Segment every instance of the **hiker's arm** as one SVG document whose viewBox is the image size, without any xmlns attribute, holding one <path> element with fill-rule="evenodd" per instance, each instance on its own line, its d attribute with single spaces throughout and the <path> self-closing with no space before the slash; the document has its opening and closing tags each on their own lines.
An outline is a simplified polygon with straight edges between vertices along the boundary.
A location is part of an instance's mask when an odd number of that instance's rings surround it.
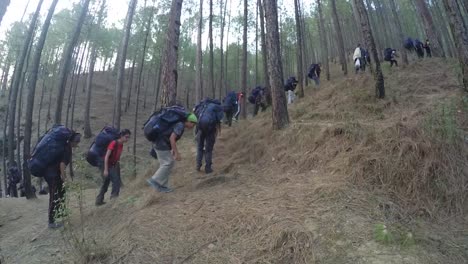
<svg viewBox="0 0 468 264">
<path fill-rule="evenodd" d="M 108 176 L 108 166 L 109 158 L 112 152 L 113 151 L 108 149 L 105 156 L 104 163 L 104 167 L 103 176 L 106 177 Z"/>
<path fill-rule="evenodd" d="M 179 153 L 177 149 L 176 141 L 177 139 L 177 135 L 174 133 L 172 133 L 170 137 L 170 141 L 172 152 L 172 154 L 175 160 L 179 160 L 181 159 Z"/>
<path fill-rule="evenodd" d="M 60 166 L 59 164 L 60 170 L 60 174 L 62 181 L 65 181 L 66 179 L 66 164 L 64 162 L 60 162 Z"/>
</svg>

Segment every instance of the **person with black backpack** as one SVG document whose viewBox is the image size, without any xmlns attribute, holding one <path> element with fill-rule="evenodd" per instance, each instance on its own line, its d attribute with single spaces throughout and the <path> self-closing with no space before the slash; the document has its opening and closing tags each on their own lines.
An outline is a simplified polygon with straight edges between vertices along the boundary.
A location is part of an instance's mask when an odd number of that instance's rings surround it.
<svg viewBox="0 0 468 264">
<path fill-rule="evenodd" d="M 295 99 L 295 95 L 294 90 L 295 90 L 298 83 L 298 80 L 293 76 L 292 76 L 288 78 L 284 86 L 284 89 L 288 96 L 288 104 L 292 104 L 293 103 Z"/>
<path fill-rule="evenodd" d="M 74 132 L 70 130 L 71 131 L 71 135 L 65 143 L 62 154 L 53 160 L 46 168 L 43 176 L 48 185 L 49 193 L 49 204 L 48 217 L 49 221 L 48 228 L 58 228 L 63 226 L 63 224 L 55 222 L 64 201 L 65 193 L 64 182 L 67 182 L 66 167 L 71 161 L 72 157 L 72 148 L 76 147 L 80 141 L 81 137 L 79 133 Z"/>
<path fill-rule="evenodd" d="M 119 133 L 119 137 L 115 140 L 112 140 L 108 145 L 106 149 L 106 153 L 100 166 L 102 171 L 103 182 L 98 195 L 97 194 L 95 205 L 98 206 L 105 204 L 104 199 L 105 194 L 107 191 L 110 183 L 112 182 L 112 189 L 110 199 L 114 199 L 119 196 L 121 184 L 121 180 L 120 173 L 118 169 L 118 163 L 119 163 L 121 154 L 123 150 L 123 145 L 128 141 L 131 134 L 130 129 L 124 129 Z"/>
<path fill-rule="evenodd" d="M 318 87 L 320 83 L 320 79 L 321 67 L 320 63 L 316 64 L 311 64 L 309 68 L 308 75 L 308 77 L 314 81 L 317 87 Z"/>
<path fill-rule="evenodd" d="M 419 58 L 423 58 L 424 56 L 424 45 L 419 39 L 415 39 L 414 42 L 414 46 L 417 54 Z"/>
<path fill-rule="evenodd" d="M 226 116 L 226 124 L 230 127 L 231 127 L 234 114 L 238 107 L 237 95 L 235 91 L 230 91 L 232 92 L 229 92 L 225 98 L 224 97 L 223 104 L 224 112 Z M 203 103 L 203 102 L 204 101 L 200 102 Z"/>
<path fill-rule="evenodd" d="M 207 98 L 199 103 L 195 108 L 195 114 L 198 120 L 196 131 L 197 145 L 196 171 L 201 171 L 203 156 L 205 156 L 205 173 L 209 174 L 213 172 L 212 165 L 212 154 L 217 135 L 221 132 L 221 122 L 223 118 L 223 109 L 219 101 Z M 236 96 L 235 92 L 232 93 Z"/>
<path fill-rule="evenodd" d="M 183 107 L 177 106 L 164 108 L 152 115 L 149 120 L 145 123 L 144 128 L 145 137 L 153 143 L 153 148 L 156 153 L 160 166 L 153 176 L 149 179 L 147 181 L 149 185 L 159 192 L 168 193 L 173 191 L 168 185 L 169 178 L 176 161 L 180 161 L 181 158 L 177 148 L 177 141 L 182 137 L 185 128 L 192 129 L 198 122 L 197 117 L 192 113 L 188 113 Z"/>
<path fill-rule="evenodd" d="M 18 190 L 17 185 L 21 180 L 21 174 L 17 165 L 17 161 L 13 161 L 11 165 L 8 162 L 8 173 L 7 171 L 8 177 L 8 182 L 7 195 L 9 195 L 9 197 L 18 197 Z"/>
<path fill-rule="evenodd" d="M 423 48 L 425 49 L 426 53 L 426 57 L 430 57 L 428 58 L 432 57 L 432 54 L 430 44 L 429 39 L 426 39 L 425 44 L 424 42 Z"/>
<path fill-rule="evenodd" d="M 389 61 L 391 63 L 390 67 L 391 67 L 395 64 L 398 68 L 398 63 L 396 59 L 396 57 L 398 57 L 396 53 L 396 50 L 391 48 L 386 48 L 384 52 L 384 59 L 385 61 Z"/>
</svg>

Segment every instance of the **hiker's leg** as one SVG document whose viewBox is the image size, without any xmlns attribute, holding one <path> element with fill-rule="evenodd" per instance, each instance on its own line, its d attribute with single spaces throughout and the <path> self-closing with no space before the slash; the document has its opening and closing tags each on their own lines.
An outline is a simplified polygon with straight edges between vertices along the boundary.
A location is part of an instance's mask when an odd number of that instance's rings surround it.
<svg viewBox="0 0 468 264">
<path fill-rule="evenodd" d="M 109 175 L 106 177 L 102 176 L 103 182 L 101 186 L 100 191 L 96 198 L 96 204 L 99 204 L 103 202 L 104 200 L 104 196 L 108 189 L 108 187 L 110 183 L 110 172 Z"/>
<path fill-rule="evenodd" d="M 54 214 L 53 212 L 54 220 L 58 217 L 57 213 L 64 209 L 63 208 L 65 196 L 65 192 L 64 183 L 60 176 L 59 175 L 56 179 L 56 186 L 57 186 L 54 203 Z"/>
<path fill-rule="evenodd" d="M 207 168 L 211 169 L 212 167 L 212 154 L 216 138 L 216 130 L 214 130 L 206 134 L 206 140 L 205 159 L 205 164 L 206 162 L 205 170 L 207 170 Z"/>
<path fill-rule="evenodd" d="M 160 164 L 160 166 L 156 172 L 152 177 L 151 179 L 157 183 L 162 186 L 167 187 L 168 180 L 173 167 L 174 167 L 175 161 L 170 150 L 164 151 L 160 150 L 156 150 Z"/>
<path fill-rule="evenodd" d="M 111 199 L 114 198 L 118 197 L 120 192 L 121 182 L 120 174 L 118 172 L 117 166 L 111 166 L 113 167 L 109 168 L 109 177 L 112 184 Z"/>
<path fill-rule="evenodd" d="M 204 146 L 205 136 L 204 134 L 200 129 L 197 134 L 197 155 L 196 164 L 198 170 L 202 165 L 203 156 L 204 152 Z"/>
<path fill-rule="evenodd" d="M 54 199 L 55 197 L 54 196 L 57 190 L 56 184 L 54 179 L 46 173 L 46 175 L 44 175 L 44 178 L 48 185 L 49 193 L 49 199 L 48 218 L 48 222 L 50 223 L 54 223 Z"/>
</svg>

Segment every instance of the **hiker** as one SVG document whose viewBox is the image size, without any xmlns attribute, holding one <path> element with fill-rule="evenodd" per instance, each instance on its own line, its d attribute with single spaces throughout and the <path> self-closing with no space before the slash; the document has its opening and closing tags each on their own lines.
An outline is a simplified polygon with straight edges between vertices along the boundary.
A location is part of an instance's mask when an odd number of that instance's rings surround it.
<svg viewBox="0 0 468 264">
<path fill-rule="evenodd" d="M 298 80 L 293 76 L 292 76 L 288 78 L 284 86 L 285 91 L 288 95 L 288 104 L 292 104 L 294 102 L 295 98 L 295 94 L 294 90 L 295 90 L 298 83 Z"/>
<path fill-rule="evenodd" d="M 365 71 L 367 65 L 370 65 L 371 60 L 367 49 L 361 48 L 361 58 L 360 63 L 361 63 L 360 67 L 361 71 Z"/>
<path fill-rule="evenodd" d="M 309 68 L 308 75 L 309 78 L 315 81 L 316 86 L 319 86 L 320 82 L 320 79 L 321 67 L 320 63 L 316 64 L 311 64 Z"/>
<path fill-rule="evenodd" d="M 398 68 L 398 63 L 396 59 L 396 57 L 398 57 L 396 53 L 396 50 L 391 48 L 386 48 L 384 52 L 384 59 L 385 61 L 389 61 L 391 63 L 390 67 L 391 67 L 395 64 Z"/>
<path fill-rule="evenodd" d="M 419 58 L 423 58 L 424 56 L 424 49 L 423 51 L 424 45 L 420 40 L 416 39 L 414 41 L 414 46 L 417 54 Z"/>
<path fill-rule="evenodd" d="M 7 171 L 8 177 L 8 185 L 6 195 L 10 197 L 18 197 L 18 190 L 17 185 L 21 180 L 21 174 L 17 165 L 16 161 L 12 161 L 11 166 L 8 162 L 8 173 Z"/>
<path fill-rule="evenodd" d="M 232 120 L 235 112 L 238 108 L 238 106 L 237 95 L 235 91 L 230 91 L 224 99 L 223 102 L 224 113 L 226 114 L 226 123 L 230 128 L 232 124 Z M 201 104 L 203 102 L 202 100 Z"/>
<path fill-rule="evenodd" d="M 238 94 L 237 92 L 237 111 L 234 115 L 233 120 L 236 121 L 238 120 L 241 110 L 244 104 L 244 94 L 243 92 L 239 92 Z M 241 105 L 242 103 L 242 107 Z"/>
<path fill-rule="evenodd" d="M 355 73 L 356 75 L 361 68 L 362 60 L 362 51 L 361 46 L 362 45 L 358 44 L 354 52 L 353 57 L 354 64 L 355 68 Z"/>
<path fill-rule="evenodd" d="M 120 131 L 118 139 L 112 141 L 108 144 L 106 153 L 100 166 L 102 171 L 103 182 L 98 195 L 97 194 L 95 205 L 98 206 L 105 204 L 104 199 L 105 194 L 107 191 L 110 183 L 112 182 L 112 189 L 110 199 L 116 199 L 119 195 L 121 184 L 121 179 L 118 164 L 119 163 L 121 154 L 123 150 L 123 145 L 128 141 L 131 134 L 130 130 L 124 129 Z"/>
<path fill-rule="evenodd" d="M 265 94 L 265 88 L 260 86 L 256 86 L 252 91 L 251 94 L 248 99 L 251 104 L 254 104 L 254 109 L 253 116 L 255 116 L 257 115 L 260 108 L 263 113 L 266 109 L 267 108 Z"/>
<path fill-rule="evenodd" d="M 408 50 L 410 53 L 414 51 L 415 51 L 415 44 L 412 38 L 408 37 L 407 40 L 406 38 L 403 44 L 404 48 Z"/>
<path fill-rule="evenodd" d="M 426 39 L 425 44 L 424 42 L 423 48 L 425 49 L 426 53 L 426 57 L 432 57 L 431 49 L 429 39 Z"/>
<path fill-rule="evenodd" d="M 145 135 L 147 139 L 153 142 L 153 146 L 160 164 L 160 166 L 153 176 L 146 181 L 158 192 L 168 193 L 173 191 L 168 185 L 170 175 L 176 161 L 182 160 L 178 151 L 176 142 L 181 138 L 184 132 L 184 128 L 192 129 L 197 123 L 197 117 L 192 113 L 189 114 L 183 107 L 177 106 L 169 107 L 153 114 L 144 126 Z"/>
<path fill-rule="evenodd" d="M 218 100 L 206 98 L 196 106 L 194 111 L 198 121 L 196 129 L 197 147 L 196 171 L 201 171 L 203 156 L 205 156 L 205 173 L 209 174 L 213 172 L 212 165 L 212 154 L 217 135 L 221 132 L 221 122 L 223 118 L 223 108 Z M 233 92 L 235 97 L 237 95 Z"/>
</svg>

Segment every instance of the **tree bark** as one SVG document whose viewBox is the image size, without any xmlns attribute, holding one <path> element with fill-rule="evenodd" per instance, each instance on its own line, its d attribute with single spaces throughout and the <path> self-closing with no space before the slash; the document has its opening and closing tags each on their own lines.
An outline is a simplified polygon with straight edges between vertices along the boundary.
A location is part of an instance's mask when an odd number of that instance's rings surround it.
<svg viewBox="0 0 468 264">
<path fill-rule="evenodd" d="M 268 54 L 267 51 L 266 46 L 265 21 L 264 8 L 263 10 L 262 0 L 258 0 L 257 3 L 259 7 L 260 23 L 261 46 L 262 52 L 263 67 L 264 75 L 264 79 L 266 94 L 266 99 L 268 104 L 271 105 L 272 103 L 271 91 L 271 87 L 269 84 L 269 77 L 267 59 Z M 244 96 L 244 103 L 245 101 L 245 97 L 247 96 Z"/>
<path fill-rule="evenodd" d="M 213 19 L 213 1 L 211 0 L 209 2 L 209 9 L 210 11 L 209 18 L 209 63 L 210 67 L 209 72 L 210 77 L 209 78 L 209 84 L 210 90 L 212 94 L 212 98 L 215 98 L 214 69 L 214 60 L 213 39 L 213 25 L 212 27 Z"/>
<path fill-rule="evenodd" d="M 332 13 L 333 23 L 335 27 L 336 37 L 338 43 L 338 47 L 340 62 L 344 75 L 347 75 L 347 66 L 345 49 L 344 45 L 342 32 L 337 10 L 336 5 L 336 0 L 331 0 Z"/>
<path fill-rule="evenodd" d="M 434 24 L 432 17 L 425 1 L 426 0 L 415 0 L 415 3 L 420 15 L 421 15 L 425 30 L 427 37 L 429 40 L 431 44 L 431 49 L 434 56 L 445 57 L 445 55 L 440 38 L 437 33 Z"/>
<path fill-rule="evenodd" d="M 4 0 L 0 1 L 0 25 L 5 14 L 10 3 L 10 0 Z"/>
<path fill-rule="evenodd" d="M 38 72 L 40 64 L 41 57 L 51 20 L 57 4 L 58 0 L 54 0 L 51 5 L 48 12 L 46 19 L 42 27 L 41 34 L 38 41 L 35 52 L 33 60 L 31 67 L 31 71 L 29 79 L 29 87 L 27 97 L 25 124 L 24 140 L 23 147 L 23 182 L 25 190 L 26 198 L 28 199 L 37 197 L 32 191 L 31 186 L 31 176 L 29 170 L 27 166 L 27 161 L 30 157 L 31 148 L 32 128 L 32 119 L 34 107 L 34 102 L 36 85 L 38 77 Z M 42 103 L 42 96 L 41 97 L 41 105 Z"/>
<path fill-rule="evenodd" d="M 375 71 L 376 89 L 376 97 L 380 99 L 385 98 L 384 78 L 382 72 L 377 50 L 372 32 L 369 21 L 368 15 L 364 4 L 362 0 L 353 0 L 356 6 L 356 8 L 359 14 L 359 19 L 360 23 L 366 43 L 366 46 L 369 47 L 373 57 L 375 67 L 376 67 Z"/>
<path fill-rule="evenodd" d="M 133 88 L 134 74 L 135 70 L 135 66 L 137 58 L 137 55 L 138 51 L 136 51 L 132 63 L 131 69 L 130 71 L 129 82 L 127 86 L 127 93 L 125 105 L 124 110 L 124 112 L 127 112 L 130 105 L 131 97 L 131 92 Z M 143 56 L 144 58 L 144 53 Z"/>
<path fill-rule="evenodd" d="M 243 35 L 242 56 L 241 77 L 241 85 L 243 94 L 246 95 L 247 93 L 247 55 L 248 57 L 247 50 L 247 43 L 248 39 L 247 38 L 248 16 L 248 1 L 244 0 L 244 7 L 243 28 Z M 247 114 L 246 107 L 241 107 L 241 113 L 243 118 L 245 119 L 247 118 Z"/>
<path fill-rule="evenodd" d="M 172 4 L 170 13 L 169 18 L 169 24 L 167 34 L 165 50 L 162 61 L 162 90 L 161 105 L 165 107 L 176 104 L 177 92 L 178 71 L 177 70 L 178 54 L 180 31 L 180 26 L 181 24 L 180 19 L 183 0 L 172 0 Z"/>
<path fill-rule="evenodd" d="M 14 154 L 15 142 L 15 135 L 14 128 L 15 130 L 16 109 L 16 105 L 19 89 L 21 81 L 23 67 L 27 56 L 30 45 L 32 42 L 36 24 L 38 19 L 43 0 L 40 0 L 37 7 L 33 17 L 30 23 L 26 38 L 24 43 L 18 60 L 17 61 L 13 76 L 12 84 L 10 92 L 11 96 L 9 106 L 8 134 L 8 155 L 9 163 L 12 164 L 15 160 Z"/>
<path fill-rule="evenodd" d="M 277 1 L 263 1 L 266 24 L 266 41 L 268 53 L 268 63 L 269 81 L 272 93 L 272 121 L 273 129 L 278 130 L 285 128 L 289 125 L 289 119 L 286 98 L 283 86 L 284 85 L 281 59 L 281 55 L 279 39 L 278 20 L 278 14 Z"/>
<path fill-rule="evenodd" d="M 203 63 L 202 44 L 203 19 L 203 0 L 200 0 L 199 9 L 199 22 L 198 26 L 197 43 L 196 67 L 196 73 L 195 94 L 196 102 L 200 102 L 202 100 L 203 96 L 203 86 L 202 71 L 203 71 L 202 67 Z"/>
<path fill-rule="evenodd" d="M 65 50 L 62 57 L 62 63 L 60 73 L 58 78 L 57 87 L 57 102 L 54 121 L 56 124 L 60 124 L 62 120 L 62 112 L 64 95 L 67 78 L 69 72 L 72 55 L 74 49 L 78 41 L 80 35 L 81 29 L 87 14 L 90 0 L 85 0 L 85 1 L 81 10 L 80 15 L 75 27 L 72 37 Z"/>
<path fill-rule="evenodd" d="M 113 123 L 115 128 L 120 129 L 121 117 L 122 108 L 121 106 L 122 92 L 124 84 L 125 70 L 125 64 L 127 55 L 127 51 L 130 35 L 131 28 L 133 17 L 137 2 L 137 0 L 131 0 L 129 4 L 127 15 L 125 23 L 125 31 L 122 38 L 120 54 L 118 64 L 118 69 L 116 86 L 114 102 L 114 108 Z"/>
<path fill-rule="evenodd" d="M 400 51 L 402 55 L 402 57 L 404 64 L 408 65 L 408 59 L 406 50 L 403 46 L 405 39 L 405 38 L 397 11 L 397 6 L 396 8 L 395 0 L 389 0 L 394 20 L 395 24 L 397 28 L 399 38 L 401 45 Z"/>
<path fill-rule="evenodd" d="M 84 115 L 84 138 L 92 138 L 92 132 L 90 122 L 90 113 L 92 94 L 94 71 L 96 60 L 97 48 L 97 44 L 93 43 L 91 54 L 91 58 L 89 66 L 89 70 L 86 82 L 86 103 Z M 106 0 L 102 0 L 100 10 L 99 10 L 97 23 L 95 26 L 99 29 L 101 25 L 104 18 L 104 13 L 106 5 Z"/>
<path fill-rule="evenodd" d="M 299 7 L 299 0 L 294 0 L 295 9 L 296 31 L 296 36 L 297 38 L 296 43 L 297 63 L 297 74 L 299 82 L 298 85 L 299 96 L 300 98 L 304 97 L 303 75 L 303 42 L 302 38 L 303 38 L 301 27 L 301 21 Z"/>
<path fill-rule="evenodd" d="M 457 51 L 458 58 L 461 69 L 462 77 L 462 83 L 464 87 L 465 91 L 468 91 L 468 29 L 463 26 L 463 19 L 460 14 L 460 12 L 457 12 L 457 5 L 456 0 L 443 0 L 444 6 L 449 16 L 449 21 L 452 33 Z"/>
<path fill-rule="evenodd" d="M 224 32 L 226 15 L 227 5 L 227 0 L 225 0 L 224 9 L 224 14 L 223 11 L 223 4 L 222 0 L 220 0 L 220 9 L 221 23 L 220 44 L 220 77 L 219 98 L 223 98 L 223 91 L 226 90 L 225 85 L 224 64 L 224 49 L 223 51 L 224 45 Z"/>
<path fill-rule="evenodd" d="M 324 65 L 326 76 L 326 78 L 329 82 L 330 78 L 330 73 L 328 57 L 328 45 L 324 27 L 324 23 L 321 0 L 316 0 L 317 4 L 319 19 L 319 29 L 321 37 L 320 36 L 322 48 L 322 61 Z"/>
</svg>

